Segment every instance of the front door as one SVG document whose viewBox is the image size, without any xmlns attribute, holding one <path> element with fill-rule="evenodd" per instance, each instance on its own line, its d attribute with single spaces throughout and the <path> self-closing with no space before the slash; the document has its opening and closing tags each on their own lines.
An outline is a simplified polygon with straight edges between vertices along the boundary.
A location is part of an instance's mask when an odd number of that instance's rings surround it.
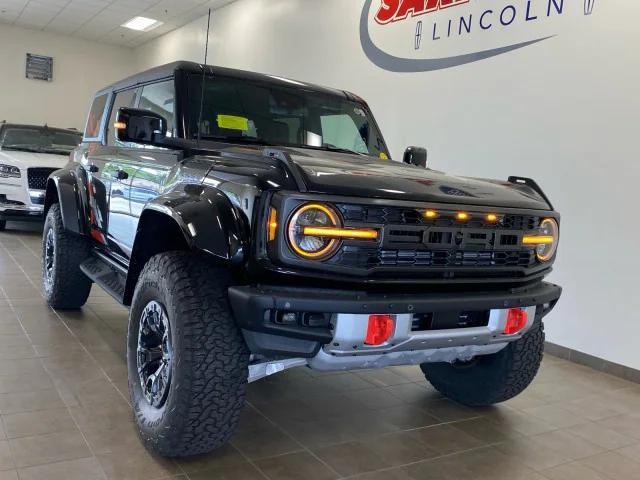
<svg viewBox="0 0 640 480">
<path fill-rule="evenodd" d="M 163 192 L 170 171 L 178 166 L 179 153 L 172 150 L 136 144 L 123 144 L 115 139 L 114 135 L 108 135 L 107 143 L 114 144 L 114 156 L 107 167 L 112 177 L 109 220 L 109 233 L 108 238 L 111 250 L 129 260 L 136 236 L 138 222 L 145 205 Z M 142 86 L 133 90 L 117 92 L 111 115 L 112 119 L 111 125 L 116 121 L 117 109 L 127 106 L 150 110 L 163 116 L 167 120 L 168 135 L 175 135 L 174 123 L 174 84 L 172 79 Z"/>
<path fill-rule="evenodd" d="M 136 225 L 131 216 L 129 200 L 131 182 L 138 167 L 138 157 L 136 153 L 138 149 L 138 145 L 121 142 L 116 138 L 114 126 L 120 108 L 136 106 L 141 88 L 132 88 L 115 92 L 105 130 L 105 145 L 101 149 L 101 154 L 104 161 L 103 177 L 109 181 L 109 208 L 108 212 L 106 241 L 111 253 L 126 262 L 130 256 L 132 247 L 127 240 L 130 236 L 130 230 L 135 231 Z"/>
</svg>

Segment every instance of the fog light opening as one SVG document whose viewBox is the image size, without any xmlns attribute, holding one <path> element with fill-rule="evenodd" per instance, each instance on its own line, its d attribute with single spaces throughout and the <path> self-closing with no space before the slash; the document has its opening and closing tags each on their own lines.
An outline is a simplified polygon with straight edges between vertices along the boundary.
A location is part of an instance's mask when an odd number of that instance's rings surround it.
<svg viewBox="0 0 640 480">
<path fill-rule="evenodd" d="M 375 314 L 369 315 L 367 331 L 364 343 L 367 345 L 383 345 L 393 334 L 395 325 L 394 318 L 390 315 Z"/>
</svg>

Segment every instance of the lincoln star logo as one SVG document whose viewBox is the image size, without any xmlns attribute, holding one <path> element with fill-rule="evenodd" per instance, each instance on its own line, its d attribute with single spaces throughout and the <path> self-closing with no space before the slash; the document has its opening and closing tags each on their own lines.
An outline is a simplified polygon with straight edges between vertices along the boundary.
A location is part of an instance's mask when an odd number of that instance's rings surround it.
<svg viewBox="0 0 640 480">
<path fill-rule="evenodd" d="M 558 35 L 562 23 L 558 20 L 564 16 L 589 16 L 593 13 L 596 0 L 582 0 L 577 0 L 365 0 L 360 20 L 360 41 L 365 54 L 377 67 L 394 72 L 426 72 L 459 66 L 498 56 L 542 42 Z"/>
</svg>

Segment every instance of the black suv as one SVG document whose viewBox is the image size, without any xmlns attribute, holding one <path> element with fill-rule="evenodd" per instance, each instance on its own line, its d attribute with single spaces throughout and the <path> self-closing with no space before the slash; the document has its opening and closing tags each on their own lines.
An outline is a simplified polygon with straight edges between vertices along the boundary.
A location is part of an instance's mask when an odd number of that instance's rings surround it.
<svg viewBox="0 0 640 480">
<path fill-rule="evenodd" d="M 273 76 L 182 62 L 149 70 L 98 92 L 91 108 L 83 142 L 74 152 L 69 164 L 49 177 L 45 200 L 46 222 L 43 241 L 43 289 L 53 308 L 79 308 L 85 303 L 94 282 L 130 308 L 127 357 L 131 398 L 140 435 L 148 448 L 170 457 L 207 452 L 227 442 L 237 423 L 247 383 L 297 365 L 325 371 L 419 364 L 428 380 L 447 397 L 466 405 L 488 405 L 511 398 L 527 387 L 537 372 L 542 357 L 544 338 L 542 319 L 560 298 L 561 288 L 544 281 L 557 254 L 559 216 L 534 181 L 514 176 L 505 181 L 452 177 L 426 168 L 426 150 L 410 146 L 401 162 L 394 162 L 368 105 L 355 94 Z"/>
</svg>

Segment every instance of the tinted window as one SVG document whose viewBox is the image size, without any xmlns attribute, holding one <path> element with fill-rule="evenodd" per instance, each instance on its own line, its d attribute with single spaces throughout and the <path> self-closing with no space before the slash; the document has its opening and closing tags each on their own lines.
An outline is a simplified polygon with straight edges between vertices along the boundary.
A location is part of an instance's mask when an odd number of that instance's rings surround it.
<svg viewBox="0 0 640 480">
<path fill-rule="evenodd" d="M 207 77 L 204 82 L 203 114 L 201 123 L 198 122 L 203 81 L 201 76 L 192 75 L 189 80 L 188 95 L 188 121 L 190 138 L 197 138 L 199 129 L 201 138 L 232 142 L 302 147 L 331 150 L 343 150 L 387 159 L 389 155 L 387 148 L 368 108 L 362 103 L 339 95 L 259 81 L 220 77 Z"/>
<path fill-rule="evenodd" d="M 85 138 L 95 138 L 99 136 L 101 123 L 107 100 L 109 94 L 104 94 L 95 98 L 90 110 L 85 131 Z"/>
<path fill-rule="evenodd" d="M 346 114 L 338 114 L 336 115 L 329 115 L 321 116 L 322 139 L 325 144 L 337 146 L 350 149 L 360 153 L 368 154 L 369 152 L 366 144 L 361 133 L 363 126 L 363 120 L 358 121 L 352 117 Z"/>
<path fill-rule="evenodd" d="M 16 127 L 9 126 L 4 129 L 0 142 L 1 148 L 28 151 L 67 154 L 81 142 L 81 134 L 65 130 L 60 130 L 46 127 L 14 126 Z"/>
<path fill-rule="evenodd" d="M 116 121 L 118 110 L 124 107 L 133 107 L 138 89 L 134 89 L 116 93 L 108 123 L 106 128 L 107 132 L 107 145 L 124 145 L 123 142 L 118 142 L 115 137 L 115 132 L 113 126 Z"/>
<path fill-rule="evenodd" d="M 144 86 L 142 92 L 138 108 L 149 110 L 163 116 L 167 121 L 167 136 L 175 136 L 174 125 L 175 125 L 174 116 L 175 100 L 174 85 L 173 80 Z"/>
</svg>

